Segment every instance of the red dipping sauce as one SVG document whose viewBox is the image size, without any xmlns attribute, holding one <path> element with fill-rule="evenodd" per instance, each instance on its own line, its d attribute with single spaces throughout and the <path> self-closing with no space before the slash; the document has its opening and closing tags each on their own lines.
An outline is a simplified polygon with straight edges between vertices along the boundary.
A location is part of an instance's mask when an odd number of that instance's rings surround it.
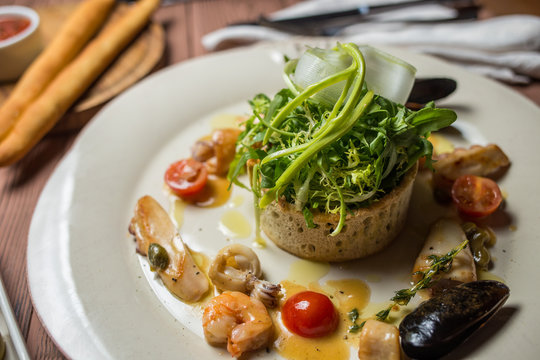
<svg viewBox="0 0 540 360">
<path fill-rule="evenodd" d="M 8 39 L 20 33 L 30 26 L 30 20 L 24 17 L 18 16 L 0 16 L 0 41 Z"/>
</svg>

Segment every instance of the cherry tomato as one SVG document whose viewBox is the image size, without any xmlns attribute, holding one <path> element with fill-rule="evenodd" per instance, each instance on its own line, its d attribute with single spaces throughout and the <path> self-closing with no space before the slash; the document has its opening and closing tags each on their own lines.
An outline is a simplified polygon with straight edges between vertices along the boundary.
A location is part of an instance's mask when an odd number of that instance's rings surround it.
<svg viewBox="0 0 540 360">
<path fill-rule="evenodd" d="M 501 192 L 497 184 L 492 179 L 471 175 L 464 175 L 455 180 L 451 192 L 453 201 L 456 205 L 461 213 L 467 216 L 474 217 L 484 217 L 494 212 L 499 206 L 502 200 Z"/>
<path fill-rule="evenodd" d="M 193 159 L 189 158 L 181 160 L 170 165 L 165 174 L 164 178 L 166 183 L 177 196 L 184 197 L 194 195 L 198 193 L 203 189 L 207 182 L 208 174 L 206 167 L 201 163 Z"/>
<path fill-rule="evenodd" d="M 291 296 L 285 303 L 282 309 L 282 316 L 284 324 L 291 332 L 304 337 L 313 338 L 325 336 L 334 332 L 338 324 L 338 315 L 331 301 L 326 295 L 311 291 L 304 291 Z"/>
</svg>

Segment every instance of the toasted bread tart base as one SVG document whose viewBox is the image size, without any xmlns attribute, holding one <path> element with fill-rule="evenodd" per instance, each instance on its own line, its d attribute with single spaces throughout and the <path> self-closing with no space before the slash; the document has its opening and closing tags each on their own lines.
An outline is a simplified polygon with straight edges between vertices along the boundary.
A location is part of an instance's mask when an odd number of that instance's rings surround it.
<svg viewBox="0 0 540 360">
<path fill-rule="evenodd" d="M 417 165 L 405 174 L 399 185 L 386 195 L 368 207 L 355 210 L 352 214 L 347 215 L 345 226 L 337 236 L 329 236 L 339 221 L 339 215 L 316 212 L 313 218 L 316 228 L 308 228 L 302 213 L 284 199 L 272 203 L 261 211 L 261 227 L 264 232 L 277 246 L 290 253 L 308 260 L 337 262 L 362 258 L 380 251 L 390 244 L 403 228 L 406 218 L 414 181 L 417 171 Z"/>
</svg>

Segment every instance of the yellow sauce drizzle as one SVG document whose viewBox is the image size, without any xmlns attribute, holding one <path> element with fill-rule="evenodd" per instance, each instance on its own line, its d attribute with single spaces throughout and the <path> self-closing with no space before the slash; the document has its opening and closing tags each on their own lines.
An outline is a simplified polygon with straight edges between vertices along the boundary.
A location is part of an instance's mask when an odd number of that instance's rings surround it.
<svg viewBox="0 0 540 360">
<path fill-rule="evenodd" d="M 316 283 L 330 271 L 330 264 L 323 262 L 316 262 L 307 260 L 299 259 L 292 264 L 287 279 L 295 282 L 301 285 L 307 286 L 311 283 Z"/>
<path fill-rule="evenodd" d="M 211 208 L 220 206 L 227 202 L 231 192 L 227 190 L 229 184 L 226 179 L 212 175 L 210 175 L 207 184 L 202 193 L 189 201 L 180 198 L 175 195 L 165 186 L 166 190 L 171 195 L 171 204 L 169 214 L 178 229 L 182 227 L 184 220 L 184 216 L 185 210 L 188 205 L 193 205 L 199 207 Z"/>
<path fill-rule="evenodd" d="M 236 208 L 240 206 L 244 203 L 244 197 L 240 195 L 237 195 L 231 199 L 230 206 L 234 208 Z"/>
<path fill-rule="evenodd" d="M 356 323 L 360 324 L 364 321 L 370 319 L 376 319 L 376 314 L 382 310 L 389 308 L 387 307 L 394 303 L 391 301 L 387 301 L 379 303 L 372 302 L 368 303 L 366 307 L 360 311 L 359 309 L 360 314 L 359 319 Z M 398 326 L 402 319 L 411 312 L 413 311 L 416 306 L 411 304 L 405 306 L 401 306 L 395 305 L 391 312 L 389 316 L 385 322 Z"/>
<path fill-rule="evenodd" d="M 184 214 L 187 203 L 176 197 L 173 201 L 172 205 L 170 208 L 170 216 L 175 224 L 176 228 L 179 229 L 182 227 L 184 220 Z"/>
<path fill-rule="evenodd" d="M 301 285 L 295 282 L 286 280 L 281 283 L 284 296 L 282 304 L 292 295 L 301 291 L 309 290 L 324 293 L 332 300 L 339 314 L 339 324 L 337 330 L 332 334 L 325 337 L 312 339 L 306 338 L 293 334 L 283 325 L 279 311 L 271 311 L 276 325 L 276 338 L 274 345 L 277 352 L 282 356 L 288 359 L 295 360 L 308 359 L 321 360 L 326 359 L 345 360 L 350 358 L 351 347 L 357 347 L 359 334 L 348 333 L 348 328 L 352 324 L 347 313 L 355 308 L 360 311 L 369 303 L 370 289 L 363 281 L 356 279 L 344 279 L 342 280 L 330 280 L 321 286 L 316 282 L 312 282 L 307 286 Z M 325 269 L 319 265 L 319 275 L 321 275 L 321 268 Z"/>
<path fill-rule="evenodd" d="M 453 143 L 442 135 L 434 133 L 432 133 L 428 138 L 428 139 L 432 144 L 434 149 L 434 153 L 436 154 L 440 154 L 449 153 L 453 152 L 455 147 Z"/>
<path fill-rule="evenodd" d="M 368 305 L 370 294 L 370 289 L 363 281 L 356 279 L 343 279 L 341 280 L 330 280 L 325 283 L 330 288 L 334 290 L 333 294 L 334 298 L 338 303 L 340 307 L 347 312 L 355 308 L 361 309 Z"/>
<path fill-rule="evenodd" d="M 225 128 L 238 128 L 239 124 L 239 123 L 242 119 L 242 117 L 237 115 L 229 114 L 222 114 L 215 116 L 211 119 L 210 124 L 212 130 L 220 129 Z"/>
<path fill-rule="evenodd" d="M 223 215 L 219 223 L 219 229 L 227 236 L 234 238 L 246 238 L 250 236 L 251 232 L 251 225 L 244 215 L 240 212 L 236 210 L 227 210 Z"/>
<path fill-rule="evenodd" d="M 211 260 L 206 254 L 189 249 L 194 261 L 201 270 L 208 280 L 210 285 L 208 292 L 201 299 L 196 302 L 191 304 L 193 307 L 194 314 L 198 314 L 198 316 L 201 316 L 207 304 L 215 295 L 215 289 L 207 274 L 210 266 Z"/>
<path fill-rule="evenodd" d="M 266 248 L 266 240 L 259 234 L 257 234 L 253 243 L 253 246 L 259 248 Z"/>
<path fill-rule="evenodd" d="M 231 195 L 231 191 L 228 190 L 229 182 L 226 178 L 220 177 L 213 175 L 209 175 L 207 185 L 203 188 L 202 192 L 195 197 L 189 202 L 199 207 L 217 207 L 225 204 Z"/>
</svg>

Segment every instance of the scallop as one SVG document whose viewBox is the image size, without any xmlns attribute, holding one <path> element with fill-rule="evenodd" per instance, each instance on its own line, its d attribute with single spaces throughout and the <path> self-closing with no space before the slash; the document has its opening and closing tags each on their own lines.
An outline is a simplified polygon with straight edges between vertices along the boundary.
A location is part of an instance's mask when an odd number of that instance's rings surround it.
<svg viewBox="0 0 540 360">
<path fill-rule="evenodd" d="M 509 296 L 509 288 L 501 282 L 485 280 L 467 283 L 456 286 L 429 300 L 424 302 L 416 309 L 404 318 L 399 327 L 402 348 L 409 357 L 416 359 L 432 359 L 441 357 L 454 349 L 482 325 L 486 323 L 504 304 Z"/>
</svg>

